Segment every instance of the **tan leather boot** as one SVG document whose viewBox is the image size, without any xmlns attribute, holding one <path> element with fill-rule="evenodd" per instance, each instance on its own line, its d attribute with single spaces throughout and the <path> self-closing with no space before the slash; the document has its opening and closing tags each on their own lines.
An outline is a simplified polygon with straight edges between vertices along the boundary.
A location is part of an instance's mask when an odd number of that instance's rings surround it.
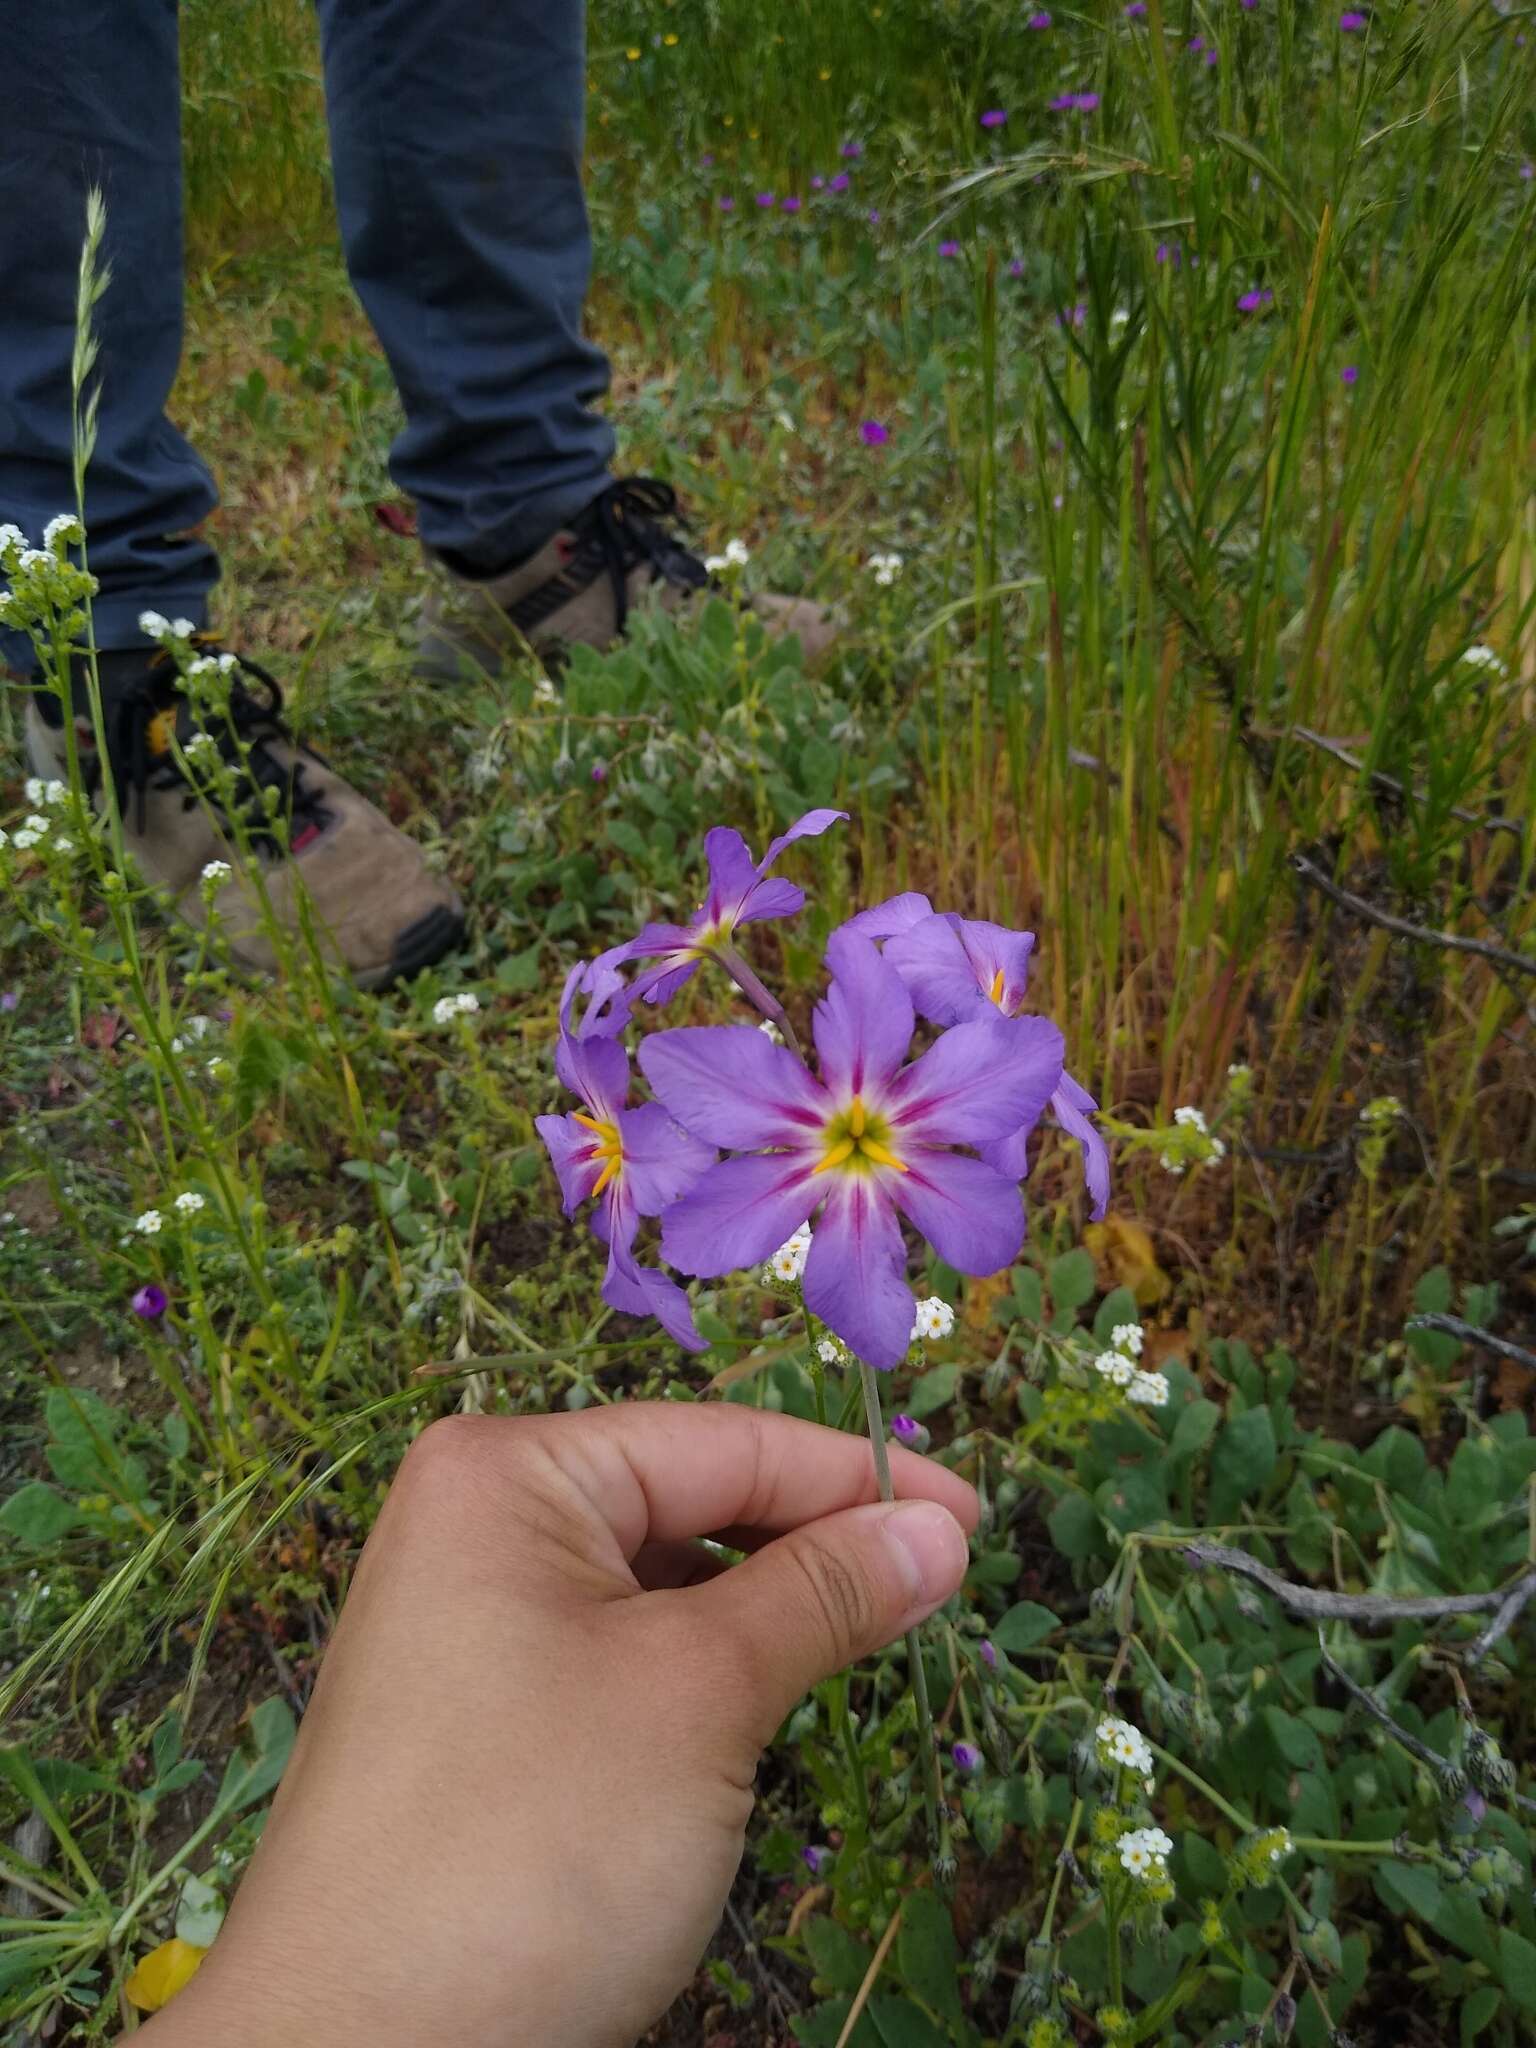
<svg viewBox="0 0 1536 2048">
<path fill-rule="evenodd" d="M 442 582 L 425 600 L 419 667 L 423 673 L 444 681 L 493 672 L 510 657 L 530 649 L 548 659 L 573 642 L 605 649 L 622 635 L 630 608 L 647 599 L 675 611 L 715 584 L 709 569 L 666 528 L 679 514 L 672 487 L 649 478 L 628 478 L 612 482 L 567 528 L 556 534 L 529 559 L 495 577 L 476 579 L 433 555 Z M 820 658 L 835 639 L 839 624 L 830 609 L 808 600 L 764 593 L 744 600 L 775 637 L 796 635 L 808 666 Z"/>
<path fill-rule="evenodd" d="M 363 988 L 377 988 L 432 964 L 462 941 L 464 922 L 459 898 L 448 880 L 429 869 L 419 848 L 311 750 L 294 743 L 281 719 L 281 693 L 275 681 L 254 663 L 202 646 L 196 656 L 218 672 L 215 696 L 227 696 L 227 708 L 193 707 L 167 654 L 154 651 L 109 652 L 99 656 L 110 770 L 118 796 L 126 845 L 147 880 L 166 890 L 180 916 L 200 928 L 215 914 L 237 964 L 251 972 L 281 972 L 283 935 L 300 945 L 305 915 L 325 956 Z M 68 776 L 62 712 L 55 697 L 35 691 L 28 700 L 25 741 L 32 772 L 48 781 Z M 76 718 L 76 732 L 85 778 L 100 812 L 106 797 L 89 716 Z"/>
</svg>

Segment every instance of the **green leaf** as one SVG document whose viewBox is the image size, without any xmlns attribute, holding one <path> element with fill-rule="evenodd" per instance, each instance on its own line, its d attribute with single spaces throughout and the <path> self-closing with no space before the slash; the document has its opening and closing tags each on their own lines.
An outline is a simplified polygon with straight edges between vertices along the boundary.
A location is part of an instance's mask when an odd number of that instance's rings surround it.
<svg viewBox="0 0 1536 2048">
<path fill-rule="evenodd" d="M 1185 1829 L 1178 1837 L 1179 1851 L 1192 1883 L 1200 1890 L 1220 1897 L 1227 1888 L 1227 1875 L 1225 1862 L 1220 1852 L 1210 1841 L 1193 1829 Z"/>
<path fill-rule="evenodd" d="M 220 1814 L 236 1811 L 265 1797 L 276 1787 L 295 1741 L 296 1725 L 291 1711 L 281 1698 L 273 1696 L 252 1709 L 247 1721 L 247 1744 L 230 1759 L 214 1805 Z"/>
<path fill-rule="evenodd" d="M 923 1373 L 913 1384 L 909 1392 L 905 1410 L 915 1418 L 921 1419 L 944 1407 L 953 1399 L 959 1379 L 960 1368 L 954 1364 L 945 1364 Z"/>
<path fill-rule="evenodd" d="M 632 823 L 623 819 L 613 819 L 608 822 L 607 835 L 612 844 L 630 859 L 648 866 L 648 849 L 644 834 Z"/>
<path fill-rule="evenodd" d="M 790 2021 L 791 2030 L 803 2048 L 836 2048 L 852 2004 L 850 1995 L 819 2003 L 809 2013 L 792 2017 Z M 846 2048 L 882 2048 L 882 2043 L 867 2009 L 859 2018 Z"/>
<path fill-rule="evenodd" d="M 203 1878 L 195 1874 L 189 1874 L 184 1881 L 177 1910 L 174 1933 L 178 1939 L 204 1947 L 211 1945 L 223 1922 L 225 1910 L 223 1902 L 215 1888 Z"/>
<path fill-rule="evenodd" d="M 1097 1286 L 1096 1266 L 1092 1257 L 1085 1249 L 1078 1248 L 1061 1255 L 1052 1261 L 1047 1272 L 1047 1285 L 1055 1311 L 1075 1311 L 1092 1298 Z"/>
<path fill-rule="evenodd" d="M 1221 1418 L 1221 1412 L 1217 1403 L 1201 1398 L 1187 1404 L 1180 1413 L 1167 1445 L 1166 1456 L 1170 1463 L 1182 1461 L 1193 1457 L 1214 1435 Z"/>
<path fill-rule="evenodd" d="M 1093 1330 L 1096 1341 L 1105 1346 L 1109 1344 L 1113 1328 L 1127 1324 L 1140 1325 L 1141 1315 L 1132 1289 L 1122 1286 L 1114 1289 L 1105 1297 L 1094 1318 Z"/>
<path fill-rule="evenodd" d="M 904 1984 L 930 2008 L 961 2026 L 964 2018 L 959 1995 L 959 1954 L 948 1907 L 930 1892 L 913 1892 L 907 1896 L 897 1940 L 897 1963 Z"/>
<path fill-rule="evenodd" d="M 1512 2001 L 1522 2012 L 1536 2014 L 1536 1946 L 1512 1928 L 1506 1926 L 1500 1930 L 1498 1941 L 1498 1958 L 1502 1982 Z"/>
<path fill-rule="evenodd" d="M 185 1459 L 190 1447 L 190 1431 L 185 1417 L 179 1408 L 172 1408 L 165 1417 L 162 1427 L 162 1432 L 168 1452 L 173 1460 Z"/>
<path fill-rule="evenodd" d="M 60 1444 L 109 1445 L 114 1441 L 122 1418 L 116 1410 L 88 1389 L 53 1387 L 45 1399 L 45 1417 L 50 1435 Z"/>
<path fill-rule="evenodd" d="M 1022 1561 L 1016 1553 L 1002 1550 L 988 1550 L 975 1558 L 967 1574 L 967 1581 L 973 1585 L 1011 1585 L 1016 1581 L 1022 1568 Z"/>
<path fill-rule="evenodd" d="M 836 1990 L 854 1993 L 860 1988 L 872 1957 L 872 1951 L 836 1922 L 823 1914 L 807 1919 L 802 1934 L 816 1977 Z"/>
<path fill-rule="evenodd" d="M 1234 1520 L 1239 1505 L 1257 1495 L 1273 1472 L 1278 1457 L 1272 1419 L 1266 1407 L 1255 1407 L 1227 1422 L 1212 1453 L 1211 1476 L 1206 1522 L 1217 1525 Z"/>
<path fill-rule="evenodd" d="M 1011 1606 L 990 1631 L 991 1640 L 999 1648 L 1012 1654 L 1020 1654 L 1034 1647 L 1062 1625 L 1057 1616 L 1048 1608 L 1030 1601 L 1023 1601 Z"/>
<path fill-rule="evenodd" d="M 1284 1762 L 1299 1770 L 1322 1770 L 1327 1767 L 1321 1743 L 1314 1730 L 1281 1708 L 1272 1706 L 1264 1709 L 1263 1717 L 1265 1725 L 1275 1746 Z"/>
<path fill-rule="evenodd" d="M 53 1488 L 36 1480 L 23 1486 L 0 1506 L 0 1529 L 20 1543 L 33 1547 L 48 1547 L 81 1521 L 73 1505 Z"/>
<path fill-rule="evenodd" d="M 522 951 L 505 957 L 499 962 L 496 973 L 498 987 L 510 993 L 529 993 L 538 987 L 541 976 L 541 945 L 538 941 Z"/>
<path fill-rule="evenodd" d="M 1042 1284 L 1040 1274 L 1032 1267 L 1019 1267 L 1012 1270 L 1012 1297 L 1015 1315 L 1037 1325 L 1044 1321 Z"/>
<path fill-rule="evenodd" d="M 1073 1492 L 1064 1496 L 1048 1518 L 1047 1527 L 1053 1543 L 1060 1554 L 1071 1561 L 1103 1553 L 1106 1541 L 1099 1514 L 1091 1501 L 1080 1493 Z"/>
<path fill-rule="evenodd" d="M 940 2032 L 923 2012 L 906 2000 L 898 1997 L 882 1996 L 871 1999 L 869 2009 L 875 2028 L 885 2048 L 949 2048 L 954 2038 L 951 2034 Z"/>
<path fill-rule="evenodd" d="M 1388 1859 L 1378 1865 L 1373 1875 L 1373 1886 L 1383 1903 L 1396 1912 L 1410 1910 L 1432 1924 L 1441 1902 L 1442 1888 L 1434 1872 L 1425 1866 Z"/>
<path fill-rule="evenodd" d="M 1497 2014 L 1502 2001 L 1499 1990 L 1491 1986 L 1483 1986 L 1468 1997 L 1462 2007 L 1460 2017 L 1460 2037 L 1462 2048 L 1466 2048 Z"/>
</svg>

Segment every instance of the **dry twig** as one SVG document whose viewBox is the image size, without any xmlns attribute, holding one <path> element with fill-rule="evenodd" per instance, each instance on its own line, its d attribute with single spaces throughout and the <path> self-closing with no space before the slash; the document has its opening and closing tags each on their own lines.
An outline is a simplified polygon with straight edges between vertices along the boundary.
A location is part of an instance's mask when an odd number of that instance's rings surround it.
<svg viewBox="0 0 1536 2048">
<path fill-rule="evenodd" d="M 1420 926 L 1384 910 L 1340 886 L 1306 855 L 1292 852 L 1287 862 L 1296 874 L 1331 901 L 1364 922 L 1415 942 L 1474 955 L 1510 971 L 1536 976 L 1536 957 L 1521 954 L 1482 940 Z"/>
<path fill-rule="evenodd" d="M 1536 1371 L 1536 1354 L 1522 1347 L 1457 1317 L 1440 1313 L 1425 1312 L 1411 1317 L 1405 1327 L 1410 1330 L 1417 1328 L 1438 1331 L 1491 1351 L 1519 1365 Z"/>
<path fill-rule="evenodd" d="M 1502 1588 L 1476 1593 L 1397 1597 L 1384 1595 L 1331 1593 L 1293 1583 L 1239 1549 L 1214 1544 L 1194 1543 L 1181 1546 L 1184 1561 L 1197 1568 L 1215 1567 L 1249 1579 L 1273 1595 L 1293 1614 L 1313 1620 L 1344 1620 L 1360 1625 L 1388 1625 L 1404 1620 L 1441 1618 L 1448 1615 L 1484 1613 L 1498 1608 L 1510 1589 Z"/>
</svg>

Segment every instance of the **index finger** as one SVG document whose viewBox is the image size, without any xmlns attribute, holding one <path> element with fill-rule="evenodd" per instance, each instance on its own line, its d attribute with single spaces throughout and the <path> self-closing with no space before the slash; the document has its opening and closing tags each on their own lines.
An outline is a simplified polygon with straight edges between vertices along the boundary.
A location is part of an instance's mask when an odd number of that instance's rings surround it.
<svg viewBox="0 0 1536 2048">
<path fill-rule="evenodd" d="M 727 1531 L 778 1534 L 880 1497 L 869 1440 L 794 1418 L 728 1403 L 717 1406 L 657 1402 L 620 1404 L 577 1414 L 507 1421 L 507 1429 L 537 1432 L 540 1448 L 557 1462 L 613 1533 L 628 1561 L 646 1541 L 672 1541 Z M 967 1480 L 894 1444 L 888 1449 L 896 1498 L 934 1500 L 949 1510 L 968 1532 L 975 1531 L 979 1514 L 978 1496 Z"/>
</svg>

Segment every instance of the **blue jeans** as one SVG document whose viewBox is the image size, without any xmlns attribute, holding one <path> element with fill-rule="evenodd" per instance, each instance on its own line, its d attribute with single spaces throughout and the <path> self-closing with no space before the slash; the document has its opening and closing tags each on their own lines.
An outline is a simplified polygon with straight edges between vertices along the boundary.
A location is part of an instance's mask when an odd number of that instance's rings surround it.
<svg viewBox="0 0 1536 2048">
<path fill-rule="evenodd" d="M 612 431 L 590 408 L 608 386 L 607 360 L 580 332 L 591 251 L 580 175 L 585 81 L 583 0 L 318 0 L 339 218 L 350 274 L 395 375 L 408 422 L 390 458 L 395 482 L 415 499 L 422 539 L 486 572 L 535 549 L 603 489 L 613 452 Z M 183 334 L 180 94 L 177 0 L 20 0 L 6 12 L 10 58 L 0 66 L 0 514 L 36 542 L 50 516 L 71 507 L 70 366 L 86 188 L 104 188 L 112 283 L 98 307 L 102 405 L 86 504 L 99 646 L 136 645 L 142 608 L 205 623 L 218 558 L 195 530 L 217 503 L 210 470 L 165 414 Z M 25 666 L 26 649 L 0 637 L 0 654 Z"/>
</svg>

